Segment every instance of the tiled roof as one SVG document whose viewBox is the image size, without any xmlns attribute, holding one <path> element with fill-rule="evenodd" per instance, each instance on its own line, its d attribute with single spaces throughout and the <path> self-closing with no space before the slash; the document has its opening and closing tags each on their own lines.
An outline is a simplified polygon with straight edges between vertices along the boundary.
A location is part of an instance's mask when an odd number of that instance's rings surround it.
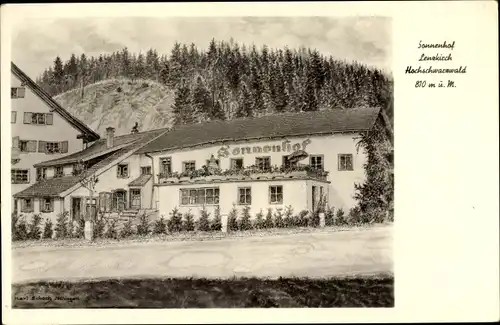
<svg viewBox="0 0 500 325">
<path fill-rule="evenodd" d="M 372 128 L 378 116 L 380 110 L 376 108 L 360 108 L 349 110 L 332 109 L 320 111 L 303 113 L 292 113 L 276 115 L 270 115 L 256 118 L 238 119 L 227 121 L 213 121 L 205 123 L 179 126 L 164 134 L 136 152 L 143 153 L 171 150 L 209 144 L 219 142 L 285 137 L 290 136 L 298 136 L 318 134 L 328 134 L 346 132 L 366 131 Z"/>
<path fill-rule="evenodd" d="M 133 143 L 138 140 L 141 140 L 140 143 L 146 143 L 145 141 L 151 137 L 157 136 L 169 129 L 158 129 L 139 133 L 116 136 L 114 139 L 114 146 L 111 148 L 107 148 L 107 139 L 100 139 L 87 148 L 81 151 L 59 158 L 42 162 L 34 165 L 34 167 L 44 167 L 76 163 L 81 160 L 85 161 L 91 158 L 100 156 L 115 151 Z"/>
<path fill-rule="evenodd" d="M 150 179 L 151 179 L 152 175 L 140 175 L 140 176 L 129 183 L 128 186 L 132 186 L 136 187 L 145 185 Z"/>
<path fill-rule="evenodd" d="M 11 70 L 14 75 L 18 78 L 28 87 L 32 90 L 35 95 L 36 95 L 63 118 L 66 120 L 77 129 L 82 132 L 82 135 L 84 135 L 88 141 L 94 141 L 100 139 L 99 135 L 92 130 L 86 125 L 81 121 L 72 115 L 55 101 L 51 96 L 47 93 L 30 78 L 19 68 L 11 61 Z"/>
<path fill-rule="evenodd" d="M 64 176 L 64 177 L 45 179 L 46 180 L 41 180 L 24 190 L 14 194 L 14 197 L 50 197 L 59 196 L 60 193 L 68 189 L 79 182 L 79 178 L 76 176 Z"/>
<path fill-rule="evenodd" d="M 79 183 L 80 179 L 91 175 L 97 172 L 102 168 L 110 164 L 119 159 L 126 154 L 136 150 L 162 133 L 160 132 L 142 132 L 143 137 L 139 137 L 140 141 L 136 141 L 125 147 L 117 150 L 92 166 L 81 175 L 77 176 L 67 176 L 42 180 L 41 180 L 24 190 L 15 194 L 14 197 L 29 197 L 58 196 L 62 193 L 70 189 Z"/>
</svg>

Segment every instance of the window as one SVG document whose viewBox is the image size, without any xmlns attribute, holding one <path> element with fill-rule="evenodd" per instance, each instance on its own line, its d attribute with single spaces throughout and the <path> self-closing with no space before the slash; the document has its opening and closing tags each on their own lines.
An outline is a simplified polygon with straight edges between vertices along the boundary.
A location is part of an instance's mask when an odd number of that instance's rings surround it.
<svg viewBox="0 0 500 325">
<path fill-rule="evenodd" d="M 46 153 L 59 153 L 60 151 L 60 149 L 59 142 L 47 142 L 46 145 Z"/>
<path fill-rule="evenodd" d="M 12 99 L 19 98 L 24 98 L 25 96 L 25 87 L 11 87 L 11 97 Z"/>
<path fill-rule="evenodd" d="M 232 158 L 230 161 L 230 168 L 233 169 L 242 169 L 243 167 L 243 158 Z"/>
<path fill-rule="evenodd" d="M 163 157 L 165 158 L 160 158 L 160 173 L 163 174 L 167 174 L 172 173 L 172 166 L 171 157 Z"/>
<path fill-rule="evenodd" d="M 247 188 L 239 188 L 238 191 L 238 198 L 239 196 L 238 203 L 240 205 L 247 205 L 251 204 L 251 188 L 249 187 Z"/>
<path fill-rule="evenodd" d="M 285 156 L 283 156 L 283 161 L 282 163 L 284 167 L 288 167 L 297 166 L 297 162 L 293 162 L 289 161 L 289 155 Z"/>
<path fill-rule="evenodd" d="M 37 168 L 36 173 L 37 171 L 37 181 L 39 180 L 46 179 L 47 177 L 47 168 Z"/>
<path fill-rule="evenodd" d="M 195 161 L 187 161 L 183 162 L 183 170 L 184 172 L 193 171 L 196 169 L 195 166 Z"/>
<path fill-rule="evenodd" d="M 144 166 L 142 167 L 141 168 L 141 175 L 151 175 L 151 166 Z"/>
<path fill-rule="evenodd" d="M 339 154 L 339 166 L 338 164 L 339 171 L 352 171 L 353 169 L 353 161 L 352 163 L 353 158 L 352 154 Z"/>
<path fill-rule="evenodd" d="M 280 184 L 279 186 L 271 186 L 269 187 L 270 201 L 271 204 L 282 204 L 283 202 L 283 188 Z"/>
<path fill-rule="evenodd" d="M 16 123 L 17 116 L 17 112 L 16 111 L 12 111 L 11 114 L 11 123 Z"/>
<path fill-rule="evenodd" d="M 119 164 L 117 167 L 117 177 L 120 178 L 128 178 L 128 164 Z"/>
<path fill-rule="evenodd" d="M 51 198 L 44 198 L 41 200 L 41 204 L 40 208 L 41 212 L 53 212 L 54 210 L 53 203 L 53 199 Z"/>
<path fill-rule="evenodd" d="M 35 140 L 18 140 L 18 147 L 21 152 L 36 152 L 37 146 L 37 141 Z"/>
<path fill-rule="evenodd" d="M 59 166 L 55 168 L 55 177 L 60 177 L 64 176 L 64 171 L 62 166 Z"/>
<path fill-rule="evenodd" d="M 39 113 L 25 112 L 24 114 L 24 118 L 23 123 L 25 124 L 46 125 L 52 125 L 53 123 L 53 113 Z"/>
<path fill-rule="evenodd" d="M 25 198 L 21 200 L 21 212 L 32 212 L 34 211 L 34 207 L 33 200 L 32 198 Z"/>
<path fill-rule="evenodd" d="M 310 166 L 313 168 L 321 170 L 324 170 L 324 159 L 323 155 L 311 155 L 310 158 Z"/>
<path fill-rule="evenodd" d="M 73 164 L 72 173 L 75 176 L 81 174 L 84 170 L 85 169 L 84 165 L 80 163 L 75 163 L 77 164 Z"/>
<path fill-rule="evenodd" d="M 112 193 L 108 192 L 100 192 L 99 195 L 99 210 L 102 212 L 110 212 L 112 207 Z"/>
<path fill-rule="evenodd" d="M 271 166 L 270 161 L 270 157 L 257 157 L 256 160 L 256 166 L 260 169 L 267 170 L 265 169 L 270 169 Z"/>
<path fill-rule="evenodd" d="M 11 183 L 14 184 L 25 184 L 29 183 L 29 170 L 27 169 L 12 169 L 11 172 Z"/>
<path fill-rule="evenodd" d="M 219 203 L 219 188 L 209 188 L 187 189 L 180 189 L 181 201 L 181 205 L 213 205 Z"/>
<path fill-rule="evenodd" d="M 56 142 L 38 141 L 38 152 L 42 152 L 48 154 L 63 153 L 67 153 L 68 151 L 68 141 Z"/>
</svg>

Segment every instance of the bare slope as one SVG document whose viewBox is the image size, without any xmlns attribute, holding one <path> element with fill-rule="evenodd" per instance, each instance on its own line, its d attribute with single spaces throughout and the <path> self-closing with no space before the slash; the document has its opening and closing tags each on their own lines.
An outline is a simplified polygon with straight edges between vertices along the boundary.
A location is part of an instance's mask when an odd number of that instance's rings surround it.
<svg viewBox="0 0 500 325">
<path fill-rule="evenodd" d="M 139 125 L 139 130 L 143 131 L 171 126 L 171 107 L 174 101 L 174 92 L 166 86 L 149 80 L 112 79 L 95 83 L 84 87 L 82 97 L 82 89 L 78 88 L 63 93 L 55 97 L 56 101 L 102 136 L 108 126 L 116 127 L 116 135 L 128 134 L 137 121 Z"/>
</svg>

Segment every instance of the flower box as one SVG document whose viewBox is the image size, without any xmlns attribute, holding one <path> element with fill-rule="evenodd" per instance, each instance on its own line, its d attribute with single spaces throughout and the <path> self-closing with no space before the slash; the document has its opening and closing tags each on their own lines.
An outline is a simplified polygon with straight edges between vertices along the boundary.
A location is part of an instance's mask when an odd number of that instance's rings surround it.
<svg viewBox="0 0 500 325">
<path fill-rule="evenodd" d="M 278 173 L 274 172 L 271 174 L 271 178 L 274 179 L 279 179 L 284 178 L 284 174 L 282 173 Z"/>
<path fill-rule="evenodd" d="M 306 171 L 293 171 L 291 172 L 286 174 L 286 177 L 289 178 L 299 178 L 307 176 L 307 175 Z"/>
<path fill-rule="evenodd" d="M 179 179 L 180 182 L 187 182 L 192 178 L 185 176 L 181 177 Z"/>
<path fill-rule="evenodd" d="M 169 177 L 163 180 L 166 182 L 169 183 L 177 183 L 179 182 L 179 178 L 175 177 Z"/>
</svg>

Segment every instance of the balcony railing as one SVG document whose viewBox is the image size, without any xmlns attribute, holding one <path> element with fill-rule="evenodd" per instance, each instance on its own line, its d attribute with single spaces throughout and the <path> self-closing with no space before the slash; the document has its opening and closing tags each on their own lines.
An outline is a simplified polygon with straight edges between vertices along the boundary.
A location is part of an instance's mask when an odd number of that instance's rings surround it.
<svg viewBox="0 0 500 325">
<path fill-rule="evenodd" d="M 311 178 L 326 181 L 328 174 L 326 171 L 319 169 L 313 168 L 308 165 L 298 165 L 300 166 L 284 167 L 272 167 L 264 169 L 253 166 L 237 169 L 231 169 L 225 170 L 204 168 L 180 173 L 176 172 L 158 174 L 159 183 L 174 183 L 190 181 L 207 181 L 240 180 L 253 180 L 295 178 Z"/>
</svg>

